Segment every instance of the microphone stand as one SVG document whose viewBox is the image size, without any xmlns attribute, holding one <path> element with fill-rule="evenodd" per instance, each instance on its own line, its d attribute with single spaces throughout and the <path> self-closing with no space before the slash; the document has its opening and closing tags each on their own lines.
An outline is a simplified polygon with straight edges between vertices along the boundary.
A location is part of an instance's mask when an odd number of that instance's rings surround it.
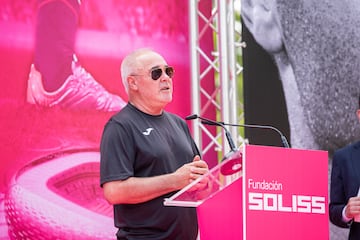
<svg viewBox="0 0 360 240">
<path fill-rule="evenodd" d="M 220 169 L 220 170 L 223 175 L 231 175 L 242 170 L 242 153 L 236 148 L 233 140 L 230 133 L 227 128 L 226 128 L 224 123 L 215 121 L 201 117 L 195 114 L 192 114 L 184 119 L 189 120 L 200 119 L 203 124 L 220 126 L 224 129 L 227 140 L 229 144 L 231 150 L 229 153 L 225 154 L 222 160 L 222 161 L 227 160 L 229 161 Z"/>
<path fill-rule="evenodd" d="M 286 148 L 290 148 L 289 144 L 286 138 L 282 133 L 281 131 L 276 128 L 271 126 L 261 125 L 237 124 L 233 124 L 220 122 L 220 124 L 229 126 L 242 127 L 256 128 L 269 129 L 276 131 L 279 134 L 284 147 Z M 202 119 L 202 123 L 204 124 L 213 125 L 218 125 L 214 123 L 214 121 L 207 119 Z"/>
<path fill-rule="evenodd" d="M 223 128 L 225 132 L 225 135 L 229 144 L 231 151 L 235 151 L 237 150 L 233 140 L 230 133 L 223 123 L 215 121 L 201 117 L 196 114 L 194 114 L 184 118 L 187 120 L 193 120 L 198 118 L 198 119 L 202 120 L 201 122 L 205 124 L 211 125 L 215 125 L 219 126 Z"/>
</svg>

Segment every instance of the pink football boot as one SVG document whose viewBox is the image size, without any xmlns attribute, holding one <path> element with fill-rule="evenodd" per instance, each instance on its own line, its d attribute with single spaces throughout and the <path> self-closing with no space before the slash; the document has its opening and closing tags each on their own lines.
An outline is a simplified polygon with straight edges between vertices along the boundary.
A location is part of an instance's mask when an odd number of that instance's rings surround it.
<svg viewBox="0 0 360 240">
<path fill-rule="evenodd" d="M 80 109 L 91 109 L 108 112 L 117 111 L 123 108 L 126 104 L 122 98 L 116 95 L 110 93 L 91 76 L 85 69 L 80 66 L 77 62 L 73 61 L 72 64 L 72 68 L 73 74 L 68 77 L 63 85 L 55 92 L 46 92 L 43 87 L 41 73 L 35 69 L 35 67 L 32 63 L 28 80 L 27 95 L 27 102 L 41 106 L 50 107 L 59 106 L 63 108 Z"/>
</svg>

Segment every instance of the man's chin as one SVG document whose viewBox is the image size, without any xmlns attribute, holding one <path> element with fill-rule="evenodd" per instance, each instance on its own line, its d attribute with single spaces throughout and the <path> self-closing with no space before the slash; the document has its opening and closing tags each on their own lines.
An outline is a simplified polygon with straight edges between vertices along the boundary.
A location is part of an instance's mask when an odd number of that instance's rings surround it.
<svg viewBox="0 0 360 240">
<path fill-rule="evenodd" d="M 164 103 L 168 104 L 168 103 L 172 102 L 172 93 L 166 94 L 163 93 L 161 97 L 161 101 Z"/>
</svg>

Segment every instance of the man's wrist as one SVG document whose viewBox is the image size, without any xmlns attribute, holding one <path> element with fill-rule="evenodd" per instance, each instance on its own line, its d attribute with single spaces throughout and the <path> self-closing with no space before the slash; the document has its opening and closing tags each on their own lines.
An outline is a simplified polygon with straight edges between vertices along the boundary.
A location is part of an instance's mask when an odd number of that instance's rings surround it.
<svg viewBox="0 0 360 240">
<path fill-rule="evenodd" d="M 346 204 L 342 211 L 342 217 L 343 221 L 347 223 L 351 221 L 353 219 L 348 217 L 347 217 L 345 213 L 346 211 L 347 206 Z"/>
</svg>

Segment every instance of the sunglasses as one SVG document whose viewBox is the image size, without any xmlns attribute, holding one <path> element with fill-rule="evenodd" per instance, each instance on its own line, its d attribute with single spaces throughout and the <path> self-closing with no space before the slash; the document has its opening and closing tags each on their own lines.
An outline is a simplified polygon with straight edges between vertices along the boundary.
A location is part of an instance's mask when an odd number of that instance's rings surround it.
<svg viewBox="0 0 360 240">
<path fill-rule="evenodd" d="M 156 67 L 151 70 L 151 76 L 152 80 L 156 81 L 157 80 L 161 77 L 163 73 L 163 69 L 161 68 Z M 174 70 L 173 67 L 169 66 L 166 66 L 164 69 L 164 71 L 168 77 L 172 78 L 174 74 Z"/>
</svg>

